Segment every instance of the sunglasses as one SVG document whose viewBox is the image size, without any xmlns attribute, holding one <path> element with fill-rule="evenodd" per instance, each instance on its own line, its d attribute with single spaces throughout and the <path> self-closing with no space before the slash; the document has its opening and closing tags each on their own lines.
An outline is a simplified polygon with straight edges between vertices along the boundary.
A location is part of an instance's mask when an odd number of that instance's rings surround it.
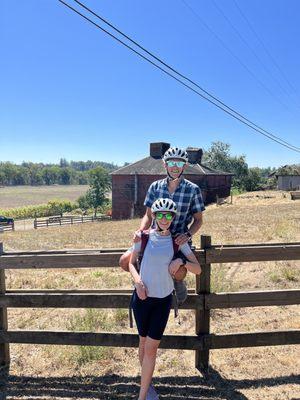
<svg viewBox="0 0 300 400">
<path fill-rule="evenodd" d="M 158 212 L 155 215 L 155 216 L 157 220 L 161 220 L 165 217 L 167 221 L 172 221 L 173 217 L 173 213 L 169 212 L 166 213 Z"/>
<path fill-rule="evenodd" d="M 167 161 L 168 168 L 169 167 L 176 167 L 174 166 L 181 168 L 185 165 L 185 162 L 183 161 Z"/>
</svg>

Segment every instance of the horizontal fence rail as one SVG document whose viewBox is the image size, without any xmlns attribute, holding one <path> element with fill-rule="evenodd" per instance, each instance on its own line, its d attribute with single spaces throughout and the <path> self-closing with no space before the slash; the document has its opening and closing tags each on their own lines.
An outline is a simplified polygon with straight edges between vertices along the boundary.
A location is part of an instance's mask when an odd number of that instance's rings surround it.
<svg viewBox="0 0 300 400">
<path fill-rule="evenodd" d="M 81 223 L 100 221 L 106 220 L 110 220 L 111 218 L 110 216 L 106 215 L 102 215 L 100 216 L 57 216 L 51 217 L 44 219 L 39 219 L 35 218 L 34 223 L 34 229 L 37 229 L 43 227 L 55 226 L 70 225 Z"/>
<path fill-rule="evenodd" d="M 300 191 L 293 191 L 295 192 L 290 192 L 291 198 L 291 200 L 300 200 Z"/>
<path fill-rule="evenodd" d="M 15 229 L 15 227 L 14 222 L 9 224 L 4 223 L 0 223 L 0 232 L 3 231 L 14 231 Z"/>
<path fill-rule="evenodd" d="M 132 289 L 83 289 L 79 290 L 69 289 L 5 289 L 5 269 L 95 268 L 100 267 L 112 268 L 118 266 L 120 256 L 127 249 L 81 249 L 5 252 L 0 242 L 0 364 L 9 364 L 9 343 L 54 344 L 129 347 L 138 347 L 138 334 L 103 332 L 34 331 L 8 330 L 7 308 L 96 308 L 111 309 L 128 308 Z M 211 245 L 210 236 L 201 236 L 201 248 L 193 250 L 202 268 L 201 275 L 196 276 L 196 288 L 188 290 L 188 298 L 180 308 L 195 311 L 195 335 L 164 335 L 160 347 L 167 349 L 176 349 L 195 350 L 195 366 L 202 371 L 209 367 L 209 351 L 215 349 L 300 344 L 300 330 L 293 330 L 269 332 L 242 332 L 226 334 L 210 334 L 210 309 L 294 305 L 300 304 L 300 289 L 217 293 L 211 293 L 210 280 L 211 263 L 263 261 L 300 259 L 300 243 L 284 243 L 229 245 Z"/>
<path fill-rule="evenodd" d="M 206 263 L 217 263 L 240 262 L 266 261 L 287 260 L 296 260 L 300 259 L 300 243 L 296 244 L 275 244 L 248 246 L 249 245 L 241 246 L 213 246 L 206 250 Z"/>
<path fill-rule="evenodd" d="M 299 330 L 291 330 L 289 331 L 263 332 L 247 333 L 222 334 L 194 335 L 164 335 L 161 342 L 160 347 L 167 349 L 198 350 L 222 349 L 251 347 L 270 346 L 300 344 Z M 34 331 L 10 330 L 8 331 L 0 331 L 0 342 L 5 343 L 49 344 L 58 345 L 78 345 L 101 346 L 126 347 L 138 347 L 138 336 L 134 334 L 101 332 L 102 333 L 84 332 L 56 331 Z"/>
</svg>

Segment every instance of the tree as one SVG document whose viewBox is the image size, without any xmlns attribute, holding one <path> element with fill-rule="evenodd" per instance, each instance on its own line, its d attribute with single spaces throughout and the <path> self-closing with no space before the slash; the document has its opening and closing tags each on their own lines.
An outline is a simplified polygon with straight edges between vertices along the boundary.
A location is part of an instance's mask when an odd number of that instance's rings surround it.
<svg viewBox="0 0 300 400">
<path fill-rule="evenodd" d="M 262 180 L 260 170 L 260 168 L 256 167 L 249 169 L 247 175 L 244 176 L 241 182 L 242 184 L 243 189 L 247 191 L 253 191 L 261 189 L 262 185 Z"/>
<path fill-rule="evenodd" d="M 71 168 L 67 167 L 62 167 L 60 171 L 59 183 L 63 185 L 69 185 L 71 182 L 73 173 L 72 175 L 72 171 L 73 172 Z"/>
<path fill-rule="evenodd" d="M 61 158 L 59 164 L 59 165 L 61 168 L 65 168 L 69 166 L 69 165 L 68 161 L 64 158 Z"/>
<path fill-rule="evenodd" d="M 203 161 L 210 167 L 214 169 L 226 172 L 234 173 L 233 182 L 233 186 L 237 187 L 240 189 L 244 188 L 242 184 L 244 177 L 248 175 L 248 166 L 245 159 L 246 157 L 245 155 L 237 156 L 230 156 L 230 145 L 219 141 L 213 142 L 209 150 L 205 151 L 203 157 Z"/>
<path fill-rule="evenodd" d="M 218 141 L 217 142 L 213 142 L 209 150 L 205 151 L 203 155 L 203 162 L 211 167 L 211 168 L 219 170 L 224 171 L 230 172 L 232 171 L 229 171 L 230 165 L 230 146 L 229 144 Z"/>
<path fill-rule="evenodd" d="M 85 196 L 81 196 L 78 201 L 80 208 L 87 209 L 87 207 L 94 209 L 94 215 L 96 216 L 98 208 L 107 204 L 108 200 L 106 196 L 108 192 L 111 188 L 111 180 L 109 174 L 103 167 L 99 166 L 93 169 L 88 172 L 90 187 Z"/>
</svg>

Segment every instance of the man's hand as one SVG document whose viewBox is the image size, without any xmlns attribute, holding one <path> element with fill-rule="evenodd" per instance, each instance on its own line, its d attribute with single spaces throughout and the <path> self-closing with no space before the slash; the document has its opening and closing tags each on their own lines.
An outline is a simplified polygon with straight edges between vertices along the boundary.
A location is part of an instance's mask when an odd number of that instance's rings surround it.
<svg viewBox="0 0 300 400">
<path fill-rule="evenodd" d="M 133 238 L 133 242 L 136 243 L 140 242 L 141 240 L 141 234 L 142 230 L 138 229 L 140 230 L 135 231 Z"/>
<path fill-rule="evenodd" d="M 175 238 L 175 243 L 180 246 L 189 241 L 189 237 L 185 234 L 184 233 L 179 235 Z"/>
<path fill-rule="evenodd" d="M 176 273 L 180 267 L 183 263 L 183 260 L 181 258 L 177 258 L 173 260 L 172 260 L 169 266 L 169 272 L 174 279 Z"/>
<path fill-rule="evenodd" d="M 135 286 L 137 293 L 138 297 L 142 300 L 145 300 L 147 297 L 147 289 L 143 282 L 141 281 L 137 283 L 136 282 Z"/>
</svg>

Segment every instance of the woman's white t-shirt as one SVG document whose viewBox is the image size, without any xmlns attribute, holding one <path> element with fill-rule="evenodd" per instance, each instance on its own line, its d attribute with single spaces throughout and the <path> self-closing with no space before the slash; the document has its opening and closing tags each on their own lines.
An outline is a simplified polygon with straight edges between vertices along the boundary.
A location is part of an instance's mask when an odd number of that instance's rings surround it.
<svg viewBox="0 0 300 400">
<path fill-rule="evenodd" d="M 153 297 L 162 298 L 168 296 L 173 291 L 174 287 L 173 279 L 169 272 L 168 268 L 174 256 L 173 243 L 171 235 L 165 236 L 160 234 L 152 228 L 149 233 L 149 237 L 143 256 L 141 264 L 140 273 L 141 279 L 147 288 L 148 292 L 148 297 Z M 179 249 L 187 257 L 192 251 L 188 244 L 186 243 L 178 247 Z M 134 244 L 133 249 L 138 252 L 140 251 L 142 242 L 141 241 Z"/>
</svg>

